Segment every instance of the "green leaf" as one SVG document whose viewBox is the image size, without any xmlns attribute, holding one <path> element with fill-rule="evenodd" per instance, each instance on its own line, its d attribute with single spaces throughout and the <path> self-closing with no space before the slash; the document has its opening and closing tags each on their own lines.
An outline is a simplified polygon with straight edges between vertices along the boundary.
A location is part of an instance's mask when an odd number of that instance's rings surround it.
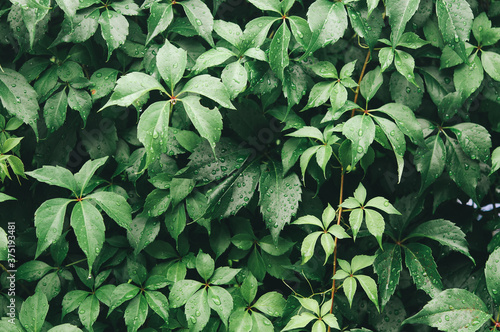
<svg viewBox="0 0 500 332">
<path fill-rule="evenodd" d="M 267 37 L 269 30 L 274 22 L 280 19 L 276 17 L 262 16 L 264 17 L 259 17 L 252 20 L 246 24 L 244 32 L 244 48 L 255 48 L 259 47 L 263 44 Z"/>
<path fill-rule="evenodd" d="M 212 284 L 216 285 L 220 285 L 229 284 L 233 278 L 242 270 L 240 269 L 235 269 L 227 267 L 218 267 L 214 272 L 210 280 Z"/>
<path fill-rule="evenodd" d="M 333 237 L 329 234 L 323 233 L 321 236 L 320 241 L 323 248 L 325 252 L 325 260 L 323 265 L 326 265 L 328 259 L 334 252 L 335 247 L 335 243 Z"/>
<path fill-rule="evenodd" d="M 182 78 L 187 65 L 187 51 L 181 48 L 178 48 L 173 45 L 167 40 L 165 40 L 165 44 L 159 49 L 156 58 L 156 62 L 158 70 L 161 76 L 166 83 L 170 90 L 173 95 L 174 89 L 176 85 Z"/>
<path fill-rule="evenodd" d="M 261 314 L 256 312 L 253 312 L 252 314 L 253 326 L 258 329 L 257 330 L 257 331 L 268 332 L 273 332 L 274 328 L 272 323 L 268 318 Z"/>
<path fill-rule="evenodd" d="M 401 131 L 410 138 L 412 142 L 418 145 L 423 146 L 425 143 L 423 136 L 422 130 L 414 114 L 411 109 L 406 106 L 399 104 L 393 103 L 389 103 L 384 105 L 378 109 L 373 111 L 379 111 L 391 117 L 395 122 Z"/>
<path fill-rule="evenodd" d="M 464 62 L 468 62 L 467 54 L 465 48 L 465 42 L 469 40 L 469 35 L 471 30 L 474 16 L 472 11 L 467 1 L 465 0 L 450 1 L 442 0 L 437 0 L 436 5 L 436 11 L 438 19 L 439 28 L 442 34 L 444 42 L 452 47 Z"/>
<path fill-rule="evenodd" d="M 93 73 L 90 79 L 91 84 L 92 88 L 91 92 L 92 98 L 94 101 L 98 99 L 102 98 L 108 95 L 112 91 L 115 86 L 116 81 L 118 73 L 118 70 L 110 68 L 100 68 Z"/>
<path fill-rule="evenodd" d="M 350 276 L 346 278 L 342 284 L 342 287 L 344 291 L 344 293 L 347 298 L 349 302 L 349 306 L 352 307 L 352 305 L 353 299 L 357 289 L 357 285 L 356 280 L 355 278 Z"/>
<path fill-rule="evenodd" d="M 207 280 L 211 277 L 214 271 L 214 261 L 209 255 L 202 252 L 201 252 L 197 254 L 196 263 L 196 268 L 201 277 L 206 281 Z"/>
<path fill-rule="evenodd" d="M 295 39 L 304 49 L 307 48 L 309 42 L 311 38 L 311 32 L 307 21 L 301 17 L 295 16 L 289 16 L 288 21 L 290 24 L 290 28 L 293 35 Z"/>
<path fill-rule="evenodd" d="M 223 323 L 227 326 L 229 318 L 233 308 L 233 299 L 231 295 L 228 291 L 221 287 L 216 286 L 208 287 L 208 303 L 211 308 L 216 311 Z"/>
<path fill-rule="evenodd" d="M 17 200 L 17 199 L 11 196 L 7 195 L 3 193 L 0 193 L 0 202 L 2 202 L 12 200 Z"/>
<path fill-rule="evenodd" d="M 165 216 L 165 225 L 168 231 L 172 237 L 177 241 L 180 234 L 184 231 L 186 224 L 186 210 L 183 202 L 182 204 L 179 204 L 168 211 Z"/>
<path fill-rule="evenodd" d="M 370 277 L 363 275 L 355 275 L 354 278 L 356 278 L 362 287 L 368 297 L 375 305 L 378 311 L 380 312 L 380 310 L 378 300 L 377 286 L 374 280 Z"/>
<path fill-rule="evenodd" d="M 422 39 L 416 34 L 412 32 L 406 32 L 408 33 L 404 33 L 401 37 L 401 40 L 399 41 L 398 46 L 406 47 L 412 49 L 417 49 L 422 47 L 430 43 L 430 42 L 426 41 Z"/>
<path fill-rule="evenodd" d="M 498 262 L 500 258 L 500 248 L 498 248 L 492 252 L 488 259 L 486 263 L 485 270 L 486 284 L 490 295 L 494 301 L 498 304 L 500 303 L 500 291 L 499 293 L 500 285 L 500 279 L 498 271 Z"/>
<path fill-rule="evenodd" d="M 214 43 L 212 37 L 212 33 L 214 24 L 212 15 L 210 10 L 205 3 L 199 0 L 188 0 L 177 3 L 183 7 L 186 14 L 190 22 L 199 35 L 207 41 L 210 45 L 210 46 L 214 47 Z"/>
<path fill-rule="evenodd" d="M 427 138 L 425 141 L 427 148 L 418 147 L 415 156 L 414 161 L 416 168 L 421 174 L 421 187 L 420 192 L 422 192 L 438 178 L 443 172 L 445 165 L 446 153 L 445 146 L 439 135 L 435 135 Z"/>
<path fill-rule="evenodd" d="M 99 19 L 99 24 L 101 28 L 101 32 L 102 36 L 106 42 L 108 50 L 107 60 L 109 60 L 113 51 L 121 45 L 125 43 L 126 38 L 129 33 L 129 24 L 127 20 L 123 15 L 111 10 L 107 9 L 101 15 Z"/>
<path fill-rule="evenodd" d="M 86 121 L 90 113 L 92 106 L 92 99 L 88 92 L 82 90 L 78 90 L 70 86 L 68 96 L 68 106 L 73 109 L 79 112 L 81 117 L 83 121 L 84 126 L 86 125 Z"/>
<path fill-rule="evenodd" d="M 405 263 L 408 268 L 417 288 L 424 291 L 433 298 L 440 293 L 443 287 L 440 275 L 439 274 L 430 248 L 424 245 L 417 243 L 411 243 L 404 246 L 405 256 Z"/>
<path fill-rule="evenodd" d="M 150 217 L 154 217 L 158 216 L 162 214 L 167 210 L 170 205 L 170 194 L 168 190 L 155 189 L 149 193 L 147 197 L 144 206 L 144 210 Z"/>
<path fill-rule="evenodd" d="M 407 79 L 397 72 L 395 72 L 391 75 L 390 84 L 390 90 L 392 99 L 398 104 L 402 104 L 407 106 L 414 111 L 416 111 L 422 102 L 424 91 L 424 86 L 422 78 L 417 74 L 415 74 L 415 82 L 417 83 L 417 87 L 410 83 Z"/>
<path fill-rule="evenodd" d="M 259 310 L 263 313 L 269 316 L 276 317 L 281 317 L 283 314 L 286 302 L 282 295 L 278 292 L 272 291 L 273 292 L 268 292 L 263 295 L 257 300 L 253 306 L 254 307 Z"/>
<path fill-rule="evenodd" d="M 281 14 L 281 5 L 279 1 L 280 0 L 249 0 L 250 4 L 251 3 L 256 7 L 263 11 L 270 11 L 275 12 L 279 14 Z"/>
<path fill-rule="evenodd" d="M 481 61 L 485 72 L 496 81 L 500 81 L 500 72 L 499 68 L 500 64 L 500 55 L 494 52 L 488 51 L 482 51 Z"/>
<path fill-rule="evenodd" d="M 205 52 L 200 55 L 196 60 L 196 62 L 192 70 L 193 73 L 197 74 L 208 68 L 220 65 L 222 64 L 230 58 L 236 56 L 233 52 L 228 49 L 224 47 L 216 47 Z"/>
<path fill-rule="evenodd" d="M 99 159 L 87 161 L 82 167 L 79 172 L 74 175 L 77 185 L 77 191 L 80 191 L 80 196 L 82 195 L 90 181 L 93 176 L 97 170 L 99 168 L 104 165 L 108 158 L 109 157 L 104 157 Z"/>
<path fill-rule="evenodd" d="M 391 214 L 402 215 L 399 211 L 395 209 L 393 205 L 386 199 L 383 197 L 379 196 L 369 200 L 366 204 L 365 207 L 374 207 L 379 209 L 389 214 Z"/>
<path fill-rule="evenodd" d="M 234 23 L 221 20 L 214 20 L 214 31 L 221 37 L 232 45 L 239 49 L 243 40 L 243 32 L 240 27 L 240 26 Z"/>
<path fill-rule="evenodd" d="M 139 120 L 137 127 L 137 138 L 144 146 L 146 150 L 146 168 L 159 157 L 163 153 L 167 153 L 169 141 L 168 135 L 170 115 L 172 106 L 169 101 L 159 101 L 152 104 L 144 111 Z"/>
<path fill-rule="evenodd" d="M 231 63 L 224 68 L 221 74 L 221 79 L 227 90 L 229 94 L 231 99 L 235 98 L 246 89 L 247 83 L 247 78 L 248 74 L 246 68 L 238 61 L 234 61 L 236 62 Z"/>
<path fill-rule="evenodd" d="M 393 63 L 395 55 L 394 49 L 393 49 L 389 47 L 383 47 L 379 52 L 379 61 L 381 65 L 381 72 L 383 72 Z"/>
<path fill-rule="evenodd" d="M 20 280 L 25 280 L 29 282 L 41 279 L 45 274 L 53 268 L 46 263 L 41 261 L 32 260 L 27 262 L 23 264 L 18 268 L 16 277 Z"/>
<path fill-rule="evenodd" d="M 469 123 L 460 123 L 449 128 L 456 134 L 456 135 L 463 151 L 473 160 L 479 160 L 483 162 L 487 162 L 490 156 L 490 151 L 492 144 L 488 130 L 479 124 Z"/>
<path fill-rule="evenodd" d="M 19 315 L 19 319 L 24 328 L 29 332 L 38 332 L 42 330 L 42 325 L 44 324 L 46 316 L 48 312 L 49 308 L 48 302 L 46 296 L 41 292 L 35 292 L 35 294 L 27 298 L 23 303 L 20 310 Z"/>
<path fill-rule="evenodd" d="M 378 281 L 380 293 L 382 309 L 383 309 L 394 293 L 397 285 L 399 284 L 400 275 L 402 268 L 402 264 L 401 247 L 397 245 L 389 243 L 384 243 L 383 247 L 383 251 L 380 250 L 376 257 L 373 265 L 375 273 L 378 275 Z"/>
<path fill-rule="evenodd" d="M 480 86 L 483 80 L 484 75 L 483 68 L 481 64 L 479 57 L 475 56 L 471 62 L 470 60 L 470 64 L 463 64 L 458 67 L 454 72 L 454 81 L 456 90 L 460 93 L 462 98 L 464 100 L 473 94 Z"/>
<path fill-rule="evenodd" d="M 363 78 L 360 85 L 360 91 L 362 96 L 366 99 L 367 104 L 376 94 L 383 83 L 383 76 L 381 70 L 378 65 L 374 70 L 369 71 Z"/>
<path fill-rule="evenodd" d="M 86 197 L 93 199 L 101 208 L 105 213 L 119 225 L 127 230 L 131 230 L 132 220 L 131 213 L 132 215 L 132 209 L 125 198 L 121 195 L 113 192 L 106 192 L 102 191 L 100 192 L 96 192 Z"/>
<path fill-rule="evenodd" d="M 361 226 L 364 216 L 364 212 L 363 210 L 359 208 L 359 209 L 352 210 L 349 216 L 349 223 L 352 229 L 353 235 L 354 241 Z"/>
<path fill-rule="evenodd" d="M 203 284 L 200 282 L 192 280 L 183 279 L 175 283 L 171 289 L 169 296 L 170 306 L 173 308 L 177 308 L 185 304 L 187 301 Z"/>
<path fill-rule="evenodd" d="M 416 86 L 418 86 L 415 80 L 414 72 L 415 62 L 411 55 L 403 51 L 395 50 L 395 55 L 394 60 L 395 66 L 398 72 L 408 80 Z"/>
<path fill-rule="evenodd" d="M 323 229 L 324 229 L 324 225 L 323 224 L 317 217 L 310 215 L 305 215 L 307 216 L 302 216 L 300 217 L 291 224 L 300 225 L 315 225 Z"/>
<path fill-rule="evenodd" d="M 137 331 L 144 323 L 147 317 L 148 311 L 148 303 L 145 297 L 141 294 L 133 299 L 128 305 L 125 311 L 124 316 L 125 323 L 127 327 L 128 331 Z"/>
<path fill-rule="evenodd" d="M 70 291 L 64 295 L 64 297 L 62 301 L 62 317 L 64 318 L 65 315 L 73 311 L 78 307 L 79 307 L 82 302 L 89 296 L 89 292 L 81 290 L 72 290 L 74 291 Z"/>
<path fill-rule="evenodd" d="M 492 169 L 491 167 L 490 175 L 497 171 L 499 168 L 500 170 L 500 147 L 496 147 L 498 148 L 495 148 L 491 155 L 492 163 Z"/>
<path fill-rule="evenodd" d="M 381 117 L 373 116 L 373 118 L 382 130 L 389 141 L 391 145 L 395 155 L 398 167 L 398 183 L 400 182 L 402 175 L 404 167 L 404 159 L 403 159 L 406 149 L 406 144 L 405 140 L 404 135 L 398 127 L 391 121 Z"/>
<path fill-rule="evenodd" d="M 150 43 L 153 38 L 167 29 L 173 19 L 173 12 L 171 3 L 166 4 L 162 3 L 154 2 L 150 8 L 150 14 L 147 20 L 147 26 L 148 34 L 146 40 L 146 45 Z"/>
<path fill-rule="evenodd" d="M 210 317 L 210 307 L 208 301 L 207 291 L 203 288 L 198 291 L 188 299 L 185 308 L 185 313 L 189 328 L 193 331 L 202 331 L 208 322 Z"/>
<path fill-rule="evenodd" d="M 130 300 L 134 298 L 139 292 L 140 288 L 132 284 L 124 283 L 117 286 L 113 291 L 111 297 L 113 300 L 112 304 L 109 309 L 108 316 L 115 309 L 125 302 Z"/>
<path fill-rule="evenodd" d="M 274 36 L 269 47 L 269 63 L 272 69 L 280 80 L 284 81 L 284 69 L 289 65 L 288 48 L 291 36 L 289 29 L 284 21 L 283 24 L 279 27 Z"/>
<path fill-rule="evenodd" d="M 211 99 L 218 103 L 223 107 L 231 109 L 235 109 L 231 103 L 229 94 L 224 85 L 218 78 L 213 77 L 209 75 L 200 75 L 196 76 L 187 82 L 179 93 L 179 95 L 186 92 L 190 92 L 202 95 Z M 182 100 L 184 101 L 187 97 L 183 97 Z"/>
<path fill-rule="evenodd" d="M 47 248 L 52 244 L 57 241 L 62 233 L 67 206 L 73 200 L 60 198 L 56 198 L 48 200 L 41 204 L 35 213 L 35 222 L 37 238 L 38 239 L 35 257 L 36 258 Z"/>
<path fill-rule="evenodd" d="M 465 238 L 465 235 L 460 228 L 450 221 L 442 219 L 437 219 L 422 223 L 413 230 L 406 238 L 423 237 L 427 237 L 447 246 L 451 249 L 459 252 L 470 258 L 474 263 L 474 260 L 470 254 L 468 248 L 468 244 Z"/>
<path fill-rule="evenodd" d="M 439 294 L 426 304 L 422 310 L 413 316 L 406 319 L 402 324 L 423 324 L 437 328 L 442 331 L 477 331 L 484 323 L 490 319 L 491 315 L 487 307 L 479 297 L 469 291 L 462 289 L 447 289 Z"/>
<path fill-rule="evenodd" d="M 417 11 L 420 1 L 410 0 L 388 0 L 386 3 L 387 16 L 389 16 L 389 23 L 392 29 L 391 34 L 391 40 L 394 46 L 398 44 L 405 29 L 406 25 L 415 13 Z"/>
<path fill-rule="evenodd" d="M 73 175 L 70 171 L 63 167 L 57 166 L 50 166 L 44 165 L 43 167 L 29 172 L 24 173 L 30 176 L 41 182 L 48 183 L 46 184 L 57 186 L 71 190 L 75 195 L 77 191 L 77 184 Z"/>
<path fill-rule="evenodd" d="M 289 223 L 292 216 L 296 213 L 301 196 L 302 191 L 300 185 L 300 180 L 296 174 L 292 174 L 286 177 L 283 176 L 283 170 L 280 163 L 271 160 L 268 164 L 262 167 L 261 172 L 259 188 L 260 195 L 259 204 L 266 224 L 270 231 L 274 241 L 277 242 L 280 231 Z"/>
<path fill-rule="evenodd" d="M 242 307 L 237 307 L 231 315 L 229 322 L 229 327 L 230 331 L 243 332 L 252 331 L 253 323 L 252 319 L 255 315 L 255 313 L 249 314 L 249 312 Z"/>
<path fill-rule="evenodd" d="M 324 143 L 324 140 L 323 135 L 320 130 L 315 127 L 311 126 L 305 126 L 289 134 L 287 134 L 287 136 L 298 137 L 313 138 L 319 140 L 319 141 Z"/>
<path fill-rule="evenodd" d="M 305 59 L 313 52 L 332 43 L 334 43 L 342 37 L 348 25 L 346 12 L 343 3 L 333 3 L 326 0 L 316 0 L 309 8 L 307 14 L 308 21 L 312 35 L 308 46 L 305 53 L 302 55 L 301 59 Z"/>
<path fill-rule="evenodd" d="M 212 109 L 202 106 L 200 102 L 200 97 L 190 95 L 182 99 L 185 111 L 196 129 L 203 138 L 207 139 L 215 155 L 215 148 L 216 142 L 218 142 L 220 138 L 222 127 L 222 117 L 219 111 L 216 107 Z"/>
<path fill-rule="evenodd" d="M 150 308 L 162 318 L 163 320 L 168 321 L 169 317 L 169 305 L 168 300 L 165 295 L 160 292 L 156 291 L 145 291 L 144 296 Z"/>
<path fill-rule="evenodd" d="M 467 156 L 464 152 L 461 147 L 455 139 L 448 137 L 445 145 L 446 147 L 447 166 L 451 179 L 468 195 L 474 200 L 477 201 L 476 189 L 480 175 L 480 169 L 478 163 Z"/>
<path fill-rule="evenodd" d="M 370 15 L 371 10 L 368 11 L 364 10 L 359 11 L 351 7 L 347 7 L 348 12 L 351 24 L 354 30 L 360 37 L 364 38 L 371 51 L 373 52 L 374 48 L 377 43 L 381 33 L 382 28 L 384 24 L 380 11 L 376 8 L 374 15 Z"/>
<path fill-rule="evenodd" d="M 351 165 L 354 166 L 363 156 L 367 152 L 369 147 L 373 141 L 375 137 L 375 126 L 372 119 L 365 114 L 361 115 L 357 115 L 351 118 L 345 122 L 341 132 L 352 142 L 352 150 Z"/>
<path fill-rule="evenodd" d="M 105 238 L 105 227 L 102 216 L 97 209 L 91 203 L 86 200 L 81 200 L 75 205 L 72 212 L 70 222 L 73 228 L 79 245 L 86 256 L 90 275 L 92 271 L 92 266 L 103 245 Z"/>
<path fill-rule="evenodd" d="M 375 236 L 380 246 L 381 248 L 382 246 L 382 236 L 385 228 L 385 224 L 383 216 L 378 212 L 374 210 L 370 209 L 365 209 L 365 216 L 366 224 L 368 228 L 368 231 L 374 236 Z"/>
<path fill-rule="evenodd" d="M 123 106 L 126 107 L 136 103 L 151 91 L 156 90 L 166 93 L 165 89 L 163 87 L 156 79 L 149 75 L 138 72 L 133 72 L 119 78 L 115 89 L 109 100 L 100 110 L 113 105 Z"/>
<path fill-rule="evenodd" d="M 301 246 L 302 264 L 304 264 L 308 262 L 312 257 L 315 253 L 315 247 L 317 240 L 323 233 L 324 232 L 318 231 L 307 235 L 304 239 Z"/>
<path fill-rule="evenodd" d="M 332 82 L 320 82 L 315 84 L 311 90 L 307 104 L 301 111 L 320 106 L 324 104 L 330 97 L 333 89 L 334 83 Z"/>
<path fill-rule="evenodd" d="M 83 301 L 79 307 L 78 314 L 83 326 L 85 326 L 88 330 L 92 330 L 92 326 L 96 321 L 99 314 L 100 305 L 96 295 L 92 294 Z"/>
<path fill-rule="evenodd" d="M 3 106 L 9 113 L 32 127 L 36 135 L 38 135 L 36 124 L 38 117 L 39 106 L 37 100 L 38 96 L 37 93 L 27 81 L 25 77 L 13 70 L 4 67 L 0 72 L 0 100 Z"/>
<path fill-rule="evenodd" d="M 241 294 L 246 302 L 248 303 L 246 304 L 251 304 L 254 300 L 257 292 L 258 286 L 256 278 L 251 273 L 247 275 L 245 279 L 242 283 L 240 289 Z"/>
<path fill-rule="evenodd" d="M 312 321 L 317 319 L 317 317 L 309 312 L 304 312 L 299 315 L 292 316 L 290 320 L 282 331 L 286 331 L 290 330 L 299 329 L 303 328 Z"/>
</svg>

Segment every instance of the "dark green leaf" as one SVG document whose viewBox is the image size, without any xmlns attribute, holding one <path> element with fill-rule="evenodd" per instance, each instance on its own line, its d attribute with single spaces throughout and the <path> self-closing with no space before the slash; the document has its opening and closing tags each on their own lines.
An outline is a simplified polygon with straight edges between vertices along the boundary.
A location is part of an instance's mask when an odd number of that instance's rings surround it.
<svg viewBox="0 0 500 332">
<path fill-rule="evenodd" d="M 382 310 L 383 309 L 395 291 L 396 287 L 399 283 L 400 275 L 402 268 L 402 264 L 401 247 L 397 245 L 386 243 L 383 247 L 383 251 L 380 250 L 374 262 L 374 270 L 378 276 L 378 281 L 381 299 Z"/>
<path fill-rule="evenodd" d="M 424 245 L 417 243 L 411 243 L 405 246 L 404 245 L 405 257 L 405 263 L 418 289 L 424 290 L 429 296 L 434 297 L 440 293 L 443 287 L 441 277 L 438 272 L 436 264 L 432 255 L 432 252 L 430 248 Z"/>
<path fill-rule="evenodd" d="M 289 65 L 288 48 L 291 36 L 290 32 L 287 26 L 284 22 L 278 29 L 274 35 L 273 39 L 270 45 L 269 52 L 269 61 L 271 68 L 275 73 L 278 78 L 283 81 L 284 79 L 284 69 Z"/>
<path fill-rule="evenodd" d="M 106 42 L 108 50 L 107 59 L 108 61 L 111 56 L 112 52 L 121 45 L 125 43 L 126 38 L 129 33 L 129 24 L 126 18 L 121 14 L 108 9 L 102 13 L 99 19 L 99 24 L 101 28 L 101 32 L 102 36 Z"/>
<path fill-rule="evenodd" d="M 480 168 L 478 162 L 471 159 L 465 154 L 461 147 L 455 139 L 448 137 L 446 143 L 446 150 L 447 168 L 451 178 L 463 191 L 473 199 L 477 201 L 476 189 L 480 175 Z"/>
<path fill-rule="evenodd" d="M 487 129 L 478 124 L 472 123 L 466 123 L 464 122 L 450 127 L 450 130 L 455 133 L 462 149 L 471 159 L 487 162 L 490 156 L 490 150 L 492 146 L 490 135 Z"/>
<path fill-rule="evenodd" d="M 36 232 L 38 240 L 37 249 L 35 256 L 36 258 L 47 248 L 52 244 L 59 239 L 63 229 L 65 216 L 67 207 L 71 201 L 70 199 L 56 198 L 48 200 L 41 204 L 35 213 L 35 220 Z"/>
<path fill-rule="evenodd" d="M 143 325 L 147 317 L 148 311 L 148 303 L 145 297 L 141 294 L 133 299 L 128 305 L 125 311 L 124 316 L 125 323 L 129 331 L 138 331 L 139 327 Z"/>
<path fill-rule="evenodd" d="M 393 45 L 398 45 L 407 23 L 415 13 L 419 5 L 420 1 L 410 0 L 404 0 L 400 1 L 396 0 L 389 0 L 386 4 L 387 17 L 389 15 L 389 23 L 392 29 L 391 34 L 391 38 Z"/>
<path fill-rule="evenodd" d="M 445 166 L 446 154 L 445 146 L 439 135 L 429 137 L 425 140 L 426 148 L 420 147 L 417 149 L 414 160 L 416 168 L 421 174 L 421 187 L 420 191 L 422 192 L 438 178 L 443 172 Z"/>
</svg>

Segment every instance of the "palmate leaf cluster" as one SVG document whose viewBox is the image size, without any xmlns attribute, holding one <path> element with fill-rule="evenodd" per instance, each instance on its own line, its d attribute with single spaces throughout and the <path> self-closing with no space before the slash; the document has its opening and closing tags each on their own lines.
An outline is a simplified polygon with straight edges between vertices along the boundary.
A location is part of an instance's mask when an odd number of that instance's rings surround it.
<svg viewBox="0 0 500 332">
<path fill-rule="evenodd" d="M 477 331 L 500 330 L 500 218 L 498 214 L 500 154 L 500 2 L 483 0 L 27 0 L 13 0 L 0 2 L 0 259 L 0 331 L 329 331 Z"/>
</svg>

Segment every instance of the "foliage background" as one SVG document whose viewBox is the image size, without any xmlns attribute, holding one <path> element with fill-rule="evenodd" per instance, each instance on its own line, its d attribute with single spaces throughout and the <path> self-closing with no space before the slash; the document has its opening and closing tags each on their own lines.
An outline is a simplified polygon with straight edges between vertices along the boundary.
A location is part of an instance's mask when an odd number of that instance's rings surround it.
<svg viewBox="0 0 500 332">
<path fill-rule="evenodd" d="M 459 0 L 313 1 L 274 0 L 180 1 L 13 0 L 0 2 L 0 180 L 0 257 L 2 261 L 0 312 L 0 329 L 6 331 L 150 330 L 237 331 L 309 330 L 390 331 L 405 330 L 482 331 L 499 329 L 500 281 L 500 222 L 496 203 L 499 199 L 500 59 L 498 52 L 500 3 L 496 1 Z"/>
</svg>

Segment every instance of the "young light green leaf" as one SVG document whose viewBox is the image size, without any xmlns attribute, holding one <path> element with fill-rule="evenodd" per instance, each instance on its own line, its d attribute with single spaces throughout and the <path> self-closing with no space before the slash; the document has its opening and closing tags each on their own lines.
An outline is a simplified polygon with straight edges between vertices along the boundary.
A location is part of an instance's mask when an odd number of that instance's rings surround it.
<svg viewBox="0 0 500 332">
<path fill-rule="evenodd" d="M 302 243 L 301 248 L 302 261 L 301 265 L 306 263 L 311 259 L 315 252 L 315 247 L 318 237 L 324 233 L 320 231 L 319 231 L 308 234 L 305 238 Z"/>
<path fill-rule="evenodd" d="M 461 57 L 464 62 L 468 62 L 467 54 L 465 48 L 465 42 L 469 40 L 469 35 L 471 30 L 474 16 L 469 4 L 466 0 L 457 0 L 452 2 L 444 0 L 437 0 L 436 5 L 436 12 L 437 14 L 439 27 L 443 37 L 444 42 L 452 47 L 457 54 Z"/>
<path fill-rule="evenodd" d="M 359 208 L 357 209 L 352 210 L 349 216 L 349 223 L 352 229 L 354 241 L 361 226 L 364 216 L 364 210 L 363 210 Z"/>
<path fill-rule="evenodd" d="M 326 265 L 330 256 L 334 253 L 335 245 L 334 239 L 333 238 L 330 234 L 324 233 L 321 236 L 320 241 L 323 248 L 325 252 L 325 260 L 323 265 Z"/>
<path fill-rule="evenodd" d="M 497 147 L 492 153 L 491 157 L 492 161 L 492 167 L 490 173 L 490 175 L 497 171 L 499 168 L 500 170 L 500 147 Z"/>
<path fill-rule="evenodd" d="M 375 282 L 371 277 L 363 275 L 355 275 L 354 278 L 356 278 L 362 287 L 368 297 L 375 305 L 378 311 L 380 312 L 380 310 L 378 300 L 377 286 Z"/>
<path fill-rule="evenodd" d="M 283 24 L 279 27 L 274 36 L 269 47 L 269 63 L 272 69 L 280 80 L 284 81 L 284 70 L 289 64 L 288 48 L 291 36 L 289 29 L 284 21 Z"/>
<path fill-rule="evenodd" d="M 281 5 L 279 1 L 280 0 L 249 0 L 250 4 L 251 3 L 256 7 L 263 11 L 270 11 L 275 12 L 279 14 L 281 14 Z"/>
<path fill-rule="evenodd" d="M 19 314 L 19 319 L 24 328 L 28 331 L 33 332 L 38 332 L 42 330 L 42 325 L 44 324 L 47 313 L 48 313 L 49 307 L 47 299 L 44 293 L 40 292 L 35 292 L 35 294 L 27 298 L 22 304 Z"/>
<path fill-rule="evenodd" d="M 101 32 L 102 36 L 106 42 L 108 50 L 107 60 L 109 60 L 113 51 L 121 45 L 125 43 L 126 38 L 129 32 L 129 24 L 127 20 L 123 15 L 108 9 L 102 13 L 99 19 L 99 24 L 101 28 Z"/>
<path fill-rule="evenodd" d="M 163 87 L 156 79 L 149 75 L 138 72 L 132 72 L 119 78 L 113 93 L 108 101 L 100 110 L 113 105 L 124 106 L 129 106 L 140 100 L 152 90 L 159 90 L 162 92 L 167 93 Z"/>
<path fill-rule="evenodd" d="M 381 248 L 382 246 L 382 237 L 385 227 L 385 222 L 383 216 L 378 212 L 374 210 L 370 209 L 364 209 L 365 213 L 365 218 L 367 227 L 369 232 L 374 236 L 375 236 L 380 246 Z"/>
<path fill-rule="evenodd" d="M 157 68 L 164 81 L 165 81 L 171 92 L 173 94 L 175 86 L 180 80 L 183 76 L 187 63 L 187 53 L 183 48 L 178 48 L 173 45 L 167 40 L 165 40 L 165 44 L 159 49 L 156 59 Z"/>
<path fill-rule="evenodd" d="M 87 261 L 90 275 L 92 271 L 92 266 L 103 245 L 105 236 L 105 227 L 102 216 L 98 210 L 87 200 L 78 201 L 73 210 L 71 216 L 70 223 L 74 230 L 78 243 L 80 247 L 87 257 Z"/>
<path fill-rule="evenodd" d="M 293 316 L 287 324 L 282 331 L 287 331 L 297 329 L 301 329 L 303 328 L 312 321 L 317 319 L 317 317 L 311 313 L 309 312 L 303 312 L 299 315 L 297 315 Z"/>
<path fill-rule="evenodd" d="M 355 278 L 351 276 L 349 276 L 343 281 L 342 286 L 344 293 L 347 298 L 349 302 L 349 306 L 352 307 L 352 305 L 353 299 L 357 289 L 357 283 Z"/>
<path fill-rule="evenodd" d="M 365 207 L 374 207 L 379 209 L 389 214 L 392 214 L 401 215 L 401 213 L 393 207 L 393 205 L 386 199 L 383 197 L 379 196 L 371 199 L 366 203 Z"/>
<path fill-rule="evenodd" d="M 437 328 L 441 331 L 453 332 L 456 331 L 477 331 L 484 323 L 490 319 L 491 315 L 485 303 L 476 295 L 464 289 L 448 289 L 435 296 L 432 300 L 427 303 L 421 311 L 405 320 L 402 324 L 423 324 Z"/>
<path fill-rule="evenodd" d="M 287 134 L 287 136 L 298 137 L 313 138 L 319 140 L 320 142 L 324 142 L 323 134 L 322 134 L 320 130 L 315 127 L 311 126 L 305 126 L 289 134 Z"/>
<path fill-rule="evenodd" d="M 485 270 L 486 284 L 490 295 L 497 305 L 500 303 L 500 279 L 498 271 L 499 264 L 498 264 L 500 257 L 500 248 L 498 248 L 491 253 L 486 263 Z"/>
</svg>

